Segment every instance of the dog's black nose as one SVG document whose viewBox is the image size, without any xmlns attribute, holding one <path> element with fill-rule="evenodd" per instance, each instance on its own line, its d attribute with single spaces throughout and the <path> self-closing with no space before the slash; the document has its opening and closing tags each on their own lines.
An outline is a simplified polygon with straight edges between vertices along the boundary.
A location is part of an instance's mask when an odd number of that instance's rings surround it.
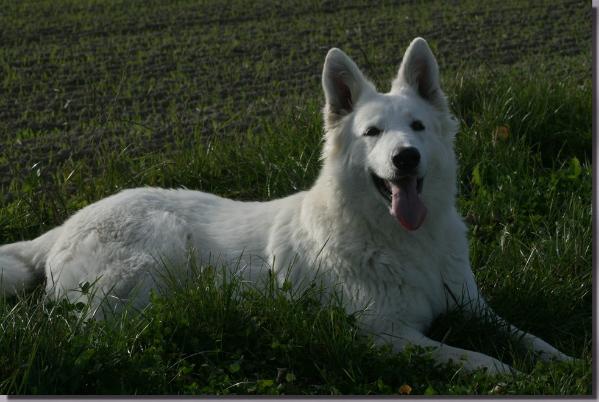
<svg viewBox="0 0 599 402">
<path fill-rule="evenodd" d="M 417 148 L 411 147 L 401 148 L 398 154 L 393 156 L 392 161 L 396 168 L 402 171 L 409 171 L 414 169 L 417 167 L 420 160 L 420 154 Z"/>
</svg>

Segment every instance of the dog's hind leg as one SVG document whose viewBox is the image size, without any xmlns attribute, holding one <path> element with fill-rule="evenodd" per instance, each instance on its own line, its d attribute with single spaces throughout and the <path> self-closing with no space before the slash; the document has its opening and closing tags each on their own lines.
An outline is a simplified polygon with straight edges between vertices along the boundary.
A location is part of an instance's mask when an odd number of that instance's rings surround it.
<svg viewBox="0 0 599 402">
<path fill-rule="evenodd" d="M 45 265 L 48 253 L 55 242 L 60 232 L 60 226 L 33 240 L 27 241 L 23 241 L 0 246 L 0 295 L 4 295 L 8 296 L 16 294 L 19 290 L 26 289 L 42 281 L 45 276 Z"/>
</svg>

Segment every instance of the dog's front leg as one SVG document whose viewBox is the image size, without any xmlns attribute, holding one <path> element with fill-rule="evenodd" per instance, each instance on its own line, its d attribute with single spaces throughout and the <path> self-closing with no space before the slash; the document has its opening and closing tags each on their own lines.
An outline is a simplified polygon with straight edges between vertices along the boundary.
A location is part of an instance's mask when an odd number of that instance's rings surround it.
<svg viewBox="0 0 599 402">
<path fill-rule="evenodd" d="M 519 340 L 527 349 L 531 351 L 540 359 L 544 361 L 556 360 L 563 361 L 574 361 L 575 359 L 563 353 L 545 341 L 532 334 L 522 330 L 511 324 L 495 313 L 491 308 L 487 307 L 485 313 L 490 315 L 492 320 L 496 320 L 500 324 L 501 328 L 505 328 L 510 333 L 516 336 Z"/>
<path fill-rule="evenodd" d="M 512 335 L 515 335 L 526 348 L 534 353 L 543 361 L 557 360 L 564 361 L 574 361 L 575 359 L 563 353 L 545 341 L 535 336 L 512 325 L 501 317 L 489 306 L 484 298 L 480 293 L 475 283 L 473 273 L 468 278 L 467 284 L 464 288 L 471 291 L 464 293 L 461 300 L 455 296 L 460 294 L 448 287 L 446 288 L 449 292 L 452 300 L 454 300 L 456 306 L 461 306 L 467 314 L 494 322 L 498 324 L 500 328 Z"/>
<path fill-rule="evenodd" d="M 483 297 L 479 294 L 476 298 L 471 299 L 471 303 L 466 303 L 465 305 L 469 313 L 479 317 L 488 319 L 499 324 L 499 326 L 510 334 L 516 336 L 525 347 L 537 355 L 537 357 L 544 361 L 556 360 L 565 361 L 574 361 L 575 359 L 563 353 L 545 341 L 527 332 L 522 330 L 511 324 L 495 313 L 493 309 L 489 307 Z"/>
<path fill-rule="evenodd" d="M 563 353 L 545 341 L 510 324 L 510 330 L 518 336 L 527 348 L 535 353 L 541 360 L 546 361 L 554 360 L 565 361 L 575 361 L 576 359 Z"/>
<path fill-rule="evenodd" d="M 517 373 L 518 371 L 506 364 L 490 356 L 481 353 L 455 347 L 436 341 L 427 337 L 417 330 L 408 327 L 404 327 L 396 334 L 390 335 L 386 334 L 382 336 L 381 340 L 391 342 L 396 351 L 400 351 L 410 344 L 427 348 L 432 348 L 432 357 L 440 364 L 451 362 L 462 365 L 466 370 L 471 371 L 479 369 L 485 369 L 492 374 L 498 374 Z"/>
</svg>

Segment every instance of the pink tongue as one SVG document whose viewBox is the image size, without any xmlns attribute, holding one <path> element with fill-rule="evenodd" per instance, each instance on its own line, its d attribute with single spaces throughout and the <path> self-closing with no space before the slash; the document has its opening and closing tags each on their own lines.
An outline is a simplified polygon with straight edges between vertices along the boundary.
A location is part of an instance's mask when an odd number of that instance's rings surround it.
<svg viewBox="0 0 599 402">
<path fill-rule="evenodd" d="M 398 221 L 398 222 L 408 230 L 416 230 L 421 226 L 427 213 L 427 209 L 421 201 L 417 191 L 417 177 L 410 177 L 402 179 L 398 185 L 390 183 L 392 194 L 392 202 L 390 212 Z"/>
</svg>

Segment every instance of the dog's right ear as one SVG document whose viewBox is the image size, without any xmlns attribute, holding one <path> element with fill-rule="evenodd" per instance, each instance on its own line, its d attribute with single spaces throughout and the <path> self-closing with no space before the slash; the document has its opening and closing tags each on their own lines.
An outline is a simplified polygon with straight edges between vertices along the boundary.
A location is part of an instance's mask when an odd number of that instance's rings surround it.
<svg viewBox="0 0 599 402">
<path fill-rule="evenodd" d="M 336 48 L 331 48 L 328 53 L 325 60 L 322 77 L 322 83 L 326 99 L 325 114 L 326 123 L 331 126 L 337 122 L 344 116 L 352 112 L 359 98 L 368 90 L 374 90 L 374 86 L 368 82 L 352 59 L 347 56 L 344 52 Z"/>
</svg>

